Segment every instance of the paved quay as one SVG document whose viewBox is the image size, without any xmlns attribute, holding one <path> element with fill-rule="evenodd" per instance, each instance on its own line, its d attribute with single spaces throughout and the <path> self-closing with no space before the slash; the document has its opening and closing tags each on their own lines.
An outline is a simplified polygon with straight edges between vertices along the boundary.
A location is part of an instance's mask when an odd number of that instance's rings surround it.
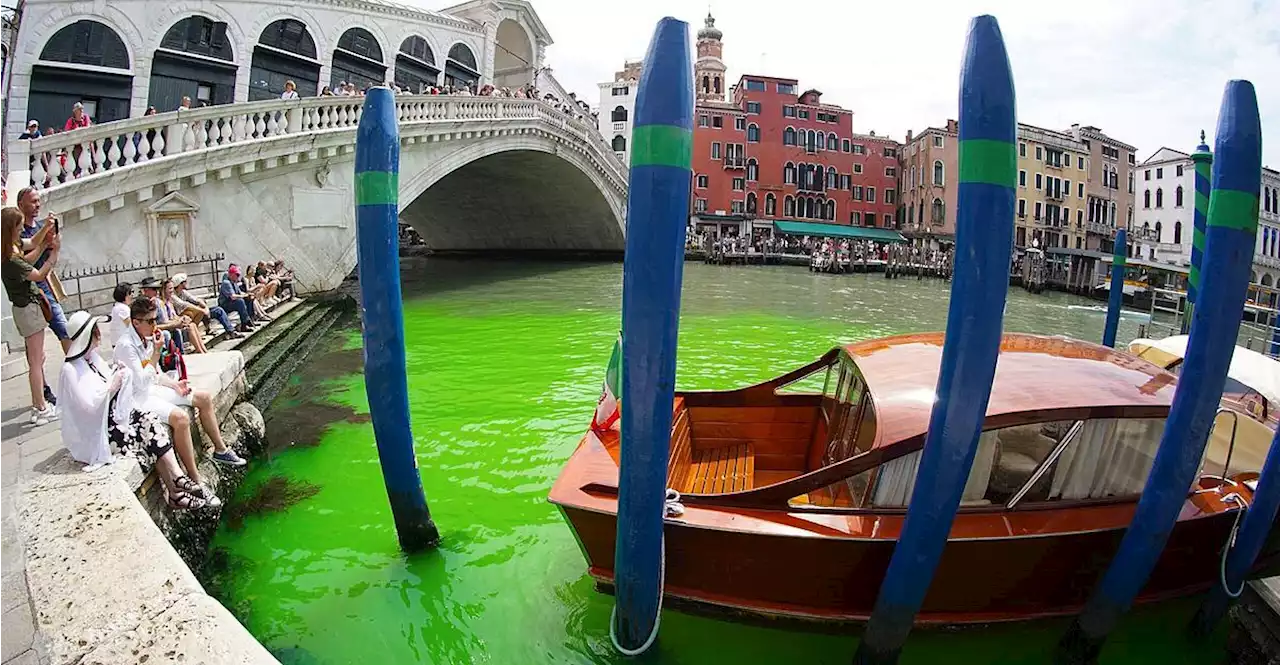
<svg viewBox="0 0 1280 665">
<path fill-rule="evenodd" d="M 38 665 L 166 663 L 261 664 L 277 662 L 218 601 L 208 595 L 164 536 L 134 494 L 144 478 L 137 461 L 127 458 L 89 475 L 65 454 L 57 421 L 38 427 L 32 426 L 25 373 L 0 383 L 0 402 L 3 468 L 0 496 L 3 589 L 2 654 L 0 665 Z M 243 356 L 236 350 L 187 357 L 192 386 L 217 392 L 243 385 Z M 59 361 L 46 361 L 49 385 L 56 385 Z M 52 340 L 47 346 L 48 358 L 61 359 L 61 351 Z"/>
</svg>

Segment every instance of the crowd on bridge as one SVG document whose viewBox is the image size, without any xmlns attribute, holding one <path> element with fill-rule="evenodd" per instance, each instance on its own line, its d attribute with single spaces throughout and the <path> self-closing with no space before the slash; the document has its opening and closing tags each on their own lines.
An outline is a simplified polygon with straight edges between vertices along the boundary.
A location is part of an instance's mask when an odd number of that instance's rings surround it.
<svg viewBox="0 0 1280 665">
<path fill-rule="evenodd" d="M 116 460 L 115 449 L 157 469 L 170 507 L 179 510 L 219 506 L 221 502 L 203 482 L 197 465 L 192 431 L 194 414 L 212 446 L 212 460 L 223 465 L 242 466 L 246 463 L 222 439 L 211 393 L 190 387 L 184 355 L 206 352 L 201 331 L 211 333 L 212 322 L 217 320 L 231 339 L 271 318 L 266 309 L 280 299 L 293 298 L 293 277 L 282 261 L 260 261 L 245 268 L 230 264 L 217 287 L 217 305 L 209 304 L 188 289 L 189 277 L 181 272 L 163 280 L 149 275 L 136 286 L 123 281 L 114 287 L 112 309 L 106 318 L 80 311 L 67 315 L 61 304 L 67 299 L 57 275 L 63 231 L 56 215 L 40 216 L 41 194 L 32 187 L 17 193 L 17 206 L 0 209 L 3 257 L 0 276 L 12 307 L 13 324 L 24 341 L 31 406 L 30 424 L 38 427 L 56 419 L 69 455 L 91 473 Z M 53 331 L 65 356 L 56 373 L 58 390 L 53 390 L 47 382 L 45 345 L 46 330 Z M 228 313 L 234 313 L 239 321 L 234 326 Z"/>
</svg>

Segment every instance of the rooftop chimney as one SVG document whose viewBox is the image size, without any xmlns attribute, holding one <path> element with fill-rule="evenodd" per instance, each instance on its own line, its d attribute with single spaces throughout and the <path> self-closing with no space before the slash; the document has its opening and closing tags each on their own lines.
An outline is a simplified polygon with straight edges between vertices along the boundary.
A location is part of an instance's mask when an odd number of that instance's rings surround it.
<svg viewBox="0 0 1280 665">
<path fill-rule="evenodd" d="M 958 133 L 958 122 L 954 119 L 948 119 L 946 123 L 946 133 Z"/>
</svg>

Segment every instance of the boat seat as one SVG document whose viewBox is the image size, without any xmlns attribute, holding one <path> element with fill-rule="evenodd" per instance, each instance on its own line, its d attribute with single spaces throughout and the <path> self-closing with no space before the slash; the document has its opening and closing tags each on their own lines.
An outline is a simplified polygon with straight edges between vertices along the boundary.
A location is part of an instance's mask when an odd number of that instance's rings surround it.
<svg viewBox="0 0 1280 665">
<path fill-rule="evenodd" d="M 686 492 L 694 494 L 715 494 L 744 491 L 754 488 L 754 455 L 751 443 L 739 444 L 695 451 L 689 473 L 691 479 Z"/>
<path fill-rule="evenodd" d="M 1039 464 L 1052 449 L 1055 444 L 1055 440 L 1025 426 L 1009 428 L 1000 431 L 995 460 L 989 482 L 990 489 L 1002 495 L 1008 495 L 1017 492 L 1030 478 Z M 1045 485 L 1050 481 L 1050 474 L 1045 474 L 1036 486 Z"/>
</svg>

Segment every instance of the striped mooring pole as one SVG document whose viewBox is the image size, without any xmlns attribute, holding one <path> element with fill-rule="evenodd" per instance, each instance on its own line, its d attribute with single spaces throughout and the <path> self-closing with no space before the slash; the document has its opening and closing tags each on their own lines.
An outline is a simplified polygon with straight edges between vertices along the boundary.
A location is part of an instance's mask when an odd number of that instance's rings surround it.
<svg viewBox="0 0 1280 665">
<path fill-rule="evenodd" d="M 1201 285 L 1181 372 L 1160 445 L 1134 515 L 1117 552 L 1096 591 L 1059 643 L 1054 662 L 1061 664 L 1095 663 L 1105 640 L 1149 578 L 1174 527 L 1201 461 L 1223 392 L 1241 321 L 1258 223 L 1261 180 L 1261 126 L 1255 90 L 1249 81 L 1233 80 L 1226 84 L 1217 126 Z"/>
<path fill-rule="evenodd" d="M 356 136 L 354 191 L 366 389 L 379 458 L 399 542 L 403 550 L 413 552 L 436 546 L 440 535 L 430 515 L 417 465 L 410 422 L 398 246 L 398 203 L 399 139 L 396 108 L 392 90 L 376 86 L 367 92 Z"/>
<path fill-rule="evenodd" d="M 668 457 L 676 373 L 676 353 L 685 240 L 691 181 L 693 98 L 692 62 L 687 23 L 668 17 L 660 20 L 648 47 L 637 92 L 632 143 L 622 297 L 622 390 L 620 474 L 615 559 L 616 604 L 609 629 L 616 649 L 628 656 L 647 651 L 657 637 L 661 607 L 664 547 L 663 536 Z"/>
<path fill-rule="evenodd" d="M 1192 156 L 1194 172 L 1194 196 L 1193 229 L 1190 270 L 1188 278 L 1187 305 L 1182 318 L 1182 335 L 1189 332 L 1194 308 L 1199 292 L 1204 252 L 1207 219 L 1211 190 L 1211 167 L 1213 158 L 1209 148 L 1205 142 L 1205 134 L 1202 129 L 1200 136 L 1200 142 Z"/>
<path fill-rule="evenodd" d="M 1108 306 L 1105 319 L 1102 345 L 1115 348 L 1117 332 L 1122 308 L 1127 256 L 1127 231 L 1123 228 L 1119 228 L 1116 233 L 1114 245 Z"/>
<path fill-rule="evenodd" d="M 895 663 L 922 604 L 943 551 L 975 456 L 999 356 L 1012 241 L 1017 170 L 1015 98 L 1012 74 L 999 25 L 993 16 L 979 16 L 970 23 L 960 81 L 959 108 L 959 181 L 957 206 L 956 261 L 936 395 L 918 471 L 916 483 L 904 524 L 854 660 L 859 665 Z"/>
</svg>

